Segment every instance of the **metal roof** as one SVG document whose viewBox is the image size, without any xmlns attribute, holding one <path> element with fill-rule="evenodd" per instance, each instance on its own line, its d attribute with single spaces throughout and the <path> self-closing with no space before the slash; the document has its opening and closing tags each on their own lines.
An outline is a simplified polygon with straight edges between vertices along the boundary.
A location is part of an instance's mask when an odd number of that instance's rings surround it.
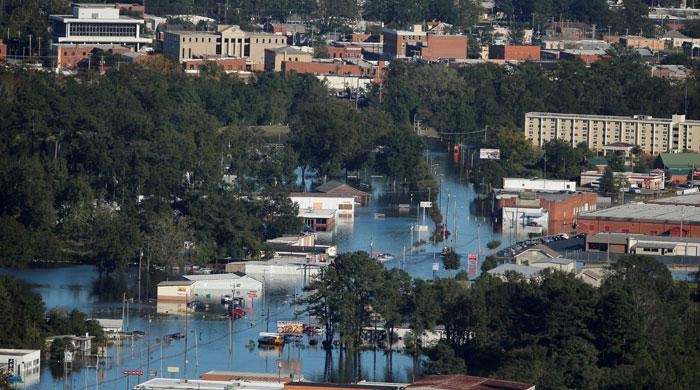
<svg viewBox="0 0 700 390">
<path fill-rule="evenodd" d="M 668 168 L 690 168 L 694 166 L 700 167 L 700 153 L 659 153 L 664 165 Z"/>
<path fill-rule="evenodd" d="M 186 281 L 164 281 L 160 282 L 157 286 L 188 286 L 194 284 L 194 281 L 188 280 L 184 280 Z"/>
<path fill-rule="evenodd" d="M 693 207 L 678 205 L 672 205 L 648 203 L 646 204 L 629 204 L 583 213 L 579 215 L 579 219 L 583 220 L 590 219 L 596 219 L 626 221 L 646 221 L 657 222 L 680 223 L 681 220 L 685 223 L 700 223 L 700 207 Z"/>
<path fill-rule="evenodd" d="M 506 272 L 511 271 L 518 273 L 528 278 L 533 277 L 542 272 L 542 268 L 528 266 L 516 264 L 511 264 L 509 263 L 500 265 L 488 271 L 487 272 L 493 275 L 504 275 Z"/>
</svg>

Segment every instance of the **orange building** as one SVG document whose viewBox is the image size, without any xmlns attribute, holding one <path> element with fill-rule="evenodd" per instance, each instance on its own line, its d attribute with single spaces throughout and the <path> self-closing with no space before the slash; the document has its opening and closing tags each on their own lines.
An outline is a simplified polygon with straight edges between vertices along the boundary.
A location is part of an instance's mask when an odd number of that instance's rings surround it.
<svg viewBox="0 0 700 390">
<path fill-rule="evenodd" d="M 329 58 L 334 58 L 332 59 L 339 58 L 343 59 L 346 58 L 362 58 L 362 50 L 359 46 L 349 45 L 350 46 L 334 47 L 328 47 L 327 49 Z"/>
<path fill-rule="evenodd" d="M 528 45 L 491 45 L 489 48 L 489 59 L 517 61 L 539 61 L 541 57 L 540 50 L 540 46 Z"/>
<path fill-rule="evenodd" d="M 287 73 L 291 72 L 302 73 L 307 73 L 319 75 L 331 75 L 362 76 L 367 74 L 370 72 L 365 72 L 360 66 L 340 63 L 336 62 L 296 62 L 284 61 L 282 64 L 282 72 Z"/>
<path fill-rule="evenodd" d="M 409 46 L 408 52 L 423 59 L 435 61 L 441 59 L 467 59 L 468 38 L 463 35 L 438 35 L 428 34 L 425 40 Z"/>
<path fill-rule="evenodd" d="M 606 52 L 602 50 L 565 50 L 560 53 L 560 60 L 574 60 L 579 59 L 583 61 L 587 66 L 589 66 L 603 58 L 607 56 Z"/>
<path fill-rule="evenodd" d="M 83 66 L 90 66 L 89 59 L 95 51 L 101 51 L 113 54 L 124 54 L 132 52 L 131 48 L 125 46 L 113 45 L 83 45 L 77 44 L 73 45 L 65 44 L 54 44 L 52 47 L 53 52 L 57 60 L 56 67 L 63 69 L 71 69 Z M 96 66 L 99 64 L 93 64 Z"/>
<path fill-rule="evenodd" d="M 518 213 L 526 216 L 530 215 L 527 210 L 531 209 L 539 215 L 543 215 L 546 210 L 547 218 L 546 234 L 551 234 L 568 233 L 572 232 L 576 229 L 577 219 L 581 213 L 591 210 L 595 210 L 597 202 L 597 194 L 592 192 L 562 193 L 546 192 L 530 193 L 530 197 L 525 193 L 510 197 L 499 197 L 498 202 L 498 207 L 502 215 L 501 220 L 504 221 L 509 217 L 508 213 L 512 213 L 515 207 Z M 529 231 L 525 226 L 521 226 L 517 231 Z M 522 219 L 518 216 L 518 220 Z"/>
<path fill-rule="evenodd" d="M 191 73 L 199 73 L 201 67 L 208 63 L 215 63 L 226 71 L 228 72 L 239 71 L 243 71 L 247 70 L 246 58 L 206 57 L 199 59 L 188 59 L 183 61 L 183 66 L 186 72 Z"/>
<path fill-rule="evenodd" d="M 7 56 L 7 50 L 8 52 L 7 46 L 1 39 L 0 42 L 0 62 L 4 62 L 6 60 Z"/>
</svg>

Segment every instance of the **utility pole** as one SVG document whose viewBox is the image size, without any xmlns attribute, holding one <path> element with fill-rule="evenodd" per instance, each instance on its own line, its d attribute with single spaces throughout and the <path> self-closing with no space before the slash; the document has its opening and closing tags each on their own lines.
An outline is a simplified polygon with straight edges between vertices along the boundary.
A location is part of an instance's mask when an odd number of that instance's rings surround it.
<svg viewBox="0 0 700 390">
<path fill-rule="evenodd" d="M 150 378 L 150 362 L 151 358 L 150 351 L 151 353 L 150 344 L 150 334 L 151 318 L 149 313 L 147 320 L 147 335 L 146 333 L 147 341 L 147 365 L 146 378 Z"/>
<path fill-rule="evenodd" d="M 188 380 L 187 378 L 188 374 L 187 370 L 188 364 L 188 340 L 189 336 L 188 329 L 189 304 L 189 291 L 187 291 L 186 294 L 185 321 L 185 326 L 184 349 L 184 381 L 186 384 Z"/>
</svg>

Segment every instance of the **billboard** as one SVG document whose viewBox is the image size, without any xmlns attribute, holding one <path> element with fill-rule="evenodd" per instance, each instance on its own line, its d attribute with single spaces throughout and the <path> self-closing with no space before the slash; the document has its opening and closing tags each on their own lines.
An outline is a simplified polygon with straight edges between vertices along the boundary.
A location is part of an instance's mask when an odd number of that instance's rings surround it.
<svg viewBox="0 0 700 390">
<path fill-rule="evenodd" d="M 480 149 L 479 153 L 480 159 L 485 160 L 500 160 L 500 149 Z"/>
</svg>

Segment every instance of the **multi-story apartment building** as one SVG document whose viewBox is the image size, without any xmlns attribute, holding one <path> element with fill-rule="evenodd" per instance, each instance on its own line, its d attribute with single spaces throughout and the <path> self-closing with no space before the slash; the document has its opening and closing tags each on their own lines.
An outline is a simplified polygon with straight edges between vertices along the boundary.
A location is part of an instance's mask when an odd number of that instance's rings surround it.
<svg viewBox="0 0 700 390">
<path fill-rule="evenodd" d="M 686 120 L 685 115 L 673 115 L 671 119 L 639 115 L 630 117 L 624 116 L 615 116 L 531 112 L 525 114 L 524 129 L 525 137 L 535 145 L 540 146 L 553 139 L 560 139 L 569 143 L 573 146 L 583 142 L 592 150 L 603 150 L 604 146 L 615 143 L 624 143 L 639 146 L 644 153 L 657 154 L 663 152 L 680 152 L 686 150 L 700 152 L 700 121 L 694 120 Z"/>
<path fill-rule="evenodd" d="M 66 44 L 113 44 L 134 46 L 138 49 L 140 45 L 152 43 L 152 39 L 142 35 L 144 20 L 119 14 L 120 10 L 113 4 L 72 4 L 72 15 L 50 15 L 49 19 L 52 25 L 52 31 L 57 43 Z"/>
</svg>

